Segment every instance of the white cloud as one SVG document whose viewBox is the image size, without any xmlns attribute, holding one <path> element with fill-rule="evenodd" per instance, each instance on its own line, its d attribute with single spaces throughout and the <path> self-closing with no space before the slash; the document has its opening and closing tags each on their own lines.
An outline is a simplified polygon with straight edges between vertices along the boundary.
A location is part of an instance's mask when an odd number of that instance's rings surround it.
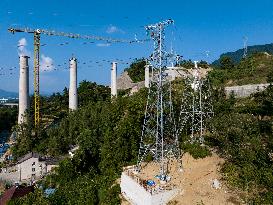
<svg viewBox="0 0 273 205">
<path fill-rule="evenodd" d="M 52 71 L 54 68 L 53 63 L 53 59 L 49 57 L 42 54 L 41 56 L 40 69 L 42 71 Z"/>
<path fill-rule="evenodd" d="M 25 38 L 21 38 L 18 42 L 18 46 L 27 46 L 27 42 Z"/>
<path fill-rule="evenodd" d="M 21 38 L 18 42 L 18 53 L 21 57 L 21 55 L 28 56 L 30 56 L 30 52 L 28 51 L 26 47 L 27 45 L 27 40 L 25 38 Z"/>
<path fill-rule="evenodd" d="M 110 34 L 113 33 L 126 33 L 124 31 L 113 25 L 111 25 L 107 28 L 106 33 Z"/>
<path fill-rule="evenodd" d="M 108 43 L 99 43 L 97 44 L 96 45 L 96 46 L 101 47 L 108 47 L 112 44 Z"/>
</svg>

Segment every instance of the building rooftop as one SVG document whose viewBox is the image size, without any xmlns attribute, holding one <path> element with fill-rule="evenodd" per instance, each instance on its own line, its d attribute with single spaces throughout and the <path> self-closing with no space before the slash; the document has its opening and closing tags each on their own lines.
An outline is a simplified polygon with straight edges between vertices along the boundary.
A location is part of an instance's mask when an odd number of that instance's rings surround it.
<svg viewBox="0 0 273 205">
<path fill-rule="evenodd" d="M 39 154 L 40 153 L 33 152 L 29 152 L 31 153 L 28 153 L 22 157 L 18 159 L 20 160 L 17 161 L 17 164 L 19 164 L 31 158 L 38 158 L 39 161 L 43 161 L 47 163 L 49 165 L 54 165 L 58 164 L 58 162 L 59 160 L 55 158 L 50 157 L 46 157 Z"/>
<path fill-rule="evenodd" d="M 31 153 L 28 153 L 22 157 L 20 158 L 19 159 L 17 163 L 18 164 L 19 164 L 31 158 L 41 158 L 41 157 L 38 153 L 34 152 L 29 152 Z"/>
<path fill-rule="evenodd" d="M 2 205 L 6 205 L 7 204 L 9 200 L 22 197 L 29 193 L 34 191 L 34 187 L 32 186 L 25 187 L 21 186 L 14 186 L 9 189 L 5 191 L 0 200 L 0 204 Z"/>
</svg>

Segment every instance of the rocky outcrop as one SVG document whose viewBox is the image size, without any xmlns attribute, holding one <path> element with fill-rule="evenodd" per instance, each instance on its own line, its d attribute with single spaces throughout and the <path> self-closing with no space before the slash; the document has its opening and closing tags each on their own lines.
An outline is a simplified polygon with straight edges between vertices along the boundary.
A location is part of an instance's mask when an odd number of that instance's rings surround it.
<svg viewBox="0 0 273 205">
<path fill-rule="evenodd" d="M 234 93 L 236 98 L 246 97 L 250 96 L 253 93 L 262 91 L 266 89 L 269 85 L 270 84 L 249 84 L 251 85 L 233 86 L 229 87 L 225 87 L 225 91 L 228 96 L 232 93 Z M 144 81 L 138 82 L 139 83 L 134 83 L 129 76 L 127 71 L 125 71 L 118 77 L 117 82 L 117 87 L 120 91 L 121 90 L 131 89 L 131 94 L 137 92 L 139 89 L 144 87 Z M 186 78 L 193 75 L 193 73 L 194 69 L 189 69 L 187 70 L 183 68 L 171 67 L 165 72 L 169 75 L 168 76 L 169 80 L 175 80 L 175 78 Z M 211 69 L 212 68 L 206 69 L 200 68 L 200 73 L 201 77 L 205 77 Z"/>
<path fill-rule="evenodd" d="M 117 79 L 117 89 L 119 90 L 123 90 L 135 88 L 141 89 L 140 88 L 144 87 L 144 81 L 139 82 L 135 83 L 131 80 L 130 76 L 129 76 L 127 71 L 123 72 Z"/>
<path fill-rule="evenodd" d="M 133 92 L 135 92 L 135 90 L 139 90 L 139 89 L 144 87 L 145 86 L 145 82 L 143 81 L 135 83 L 131 80 L 130 76 L 129 76 L 127 71 L 124 71 L 117 79 L 117 89 L 120 90 L 132 89 Z M 166 72 L 168 75 L 169 80 L 175 80 L 175 78 L 185 78 L 190 75 L 191 75 L 191 73 L 183 68 L 170 67 Z"/>
</svg>

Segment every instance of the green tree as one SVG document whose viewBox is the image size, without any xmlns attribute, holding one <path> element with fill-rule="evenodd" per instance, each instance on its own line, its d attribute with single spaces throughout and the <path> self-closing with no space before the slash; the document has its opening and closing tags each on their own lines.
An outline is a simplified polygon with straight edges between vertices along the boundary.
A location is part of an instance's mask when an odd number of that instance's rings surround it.
<svg viewBox="0 0 273 205">
<path fill-rule="evenodd" d="M 137 59 L 129 66 L 131 67 L 124 69 L 128 72 L 128 76 L 129 75 L 133 82 L 137 82 L 144 81 L 145 75 L 145 70 L 146 60 L 142 58 L 143 59 Z"/>
<path fill-rule="evenodd" d="M 78 89 L 79 100 L 79 104 L 80 106 L 84 106 L 88 104 L 88 103 L 102 101 L 110 101 L 110 88 L 102 85 L 98 85 L 94 82 L 90 82 L 83 80 L 85 81 L 80 82 Z"/>
<path fill-rule="evenodd" d="M 18 113 L 18 109 L 14 107 L 11 108 L 7 107 L 1 107 L 0 105 L 0 133 L 5 130 L 10 131 L 12 127 L 16 124 Z"/>
<path fill-rule="evenodd" d="M 231 58 L 227 56 L 223 56 L 220 60 L 220 68 L 226 70 L 232 70 L 235 66 Z"/>
<path fill-rule="evenodd" d="M 43 195 L 42 191 L 38 189 L 35 189 L 34 193 L 30 193 L 24 197 L 20 198 L 14 199 L 8 202 L 8 205 L 49 205 L 51 204 Z"/>
<path fill-rule="evenodd" d="M 273 83 L 273 68 L 271 68 L 268 75 L 267 76 L 267 82 L 269 83 Z"/>
</svg>

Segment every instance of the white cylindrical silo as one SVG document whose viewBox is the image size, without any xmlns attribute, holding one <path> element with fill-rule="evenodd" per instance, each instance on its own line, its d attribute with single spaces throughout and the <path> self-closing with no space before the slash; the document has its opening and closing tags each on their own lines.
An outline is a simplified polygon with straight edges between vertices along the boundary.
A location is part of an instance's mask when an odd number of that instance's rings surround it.
<svg viewBox="0 0 273 205">
<path fill-rule="evenodd" d="M 195 69 L 198 69 L 198 61 L 194 61 L 194 65 Z"/>
<path fill-rule="evenodd" d="M 148 88 L 149 88 L 149 82 L 150 78 L 149 80 L 150 76 L 149 74 L 150 70 L 150 65 L 146 65 L 145 68 L 145 87 Z"/>
<path fill-rule="evenodd" d="M 27 119 L 26 117 L 27 111 L 28 111 L 30 107 L 29 96 L 29 73 L 28 56 L 21 55 L 19 58 L 20 71 L 19 82 L 19 105 L 18 120 L 18 124 L 20 124 L 25 123 Z"/>
<path fill-rule="evenodd" d="M 73 110 L 77 110 L 78 106 L 78 101 L 77 84 L 77 59 L 75 58 L 71 58 L 70 61 L 70 78 L 69 95 L 69 109 L 73 111 Z"/>
<path fill-rule="evenodd" d="M 117 97 L 117 62 L 113 62 L 112 64 L 111 73 L 111 97 Z"/>
</svg>

